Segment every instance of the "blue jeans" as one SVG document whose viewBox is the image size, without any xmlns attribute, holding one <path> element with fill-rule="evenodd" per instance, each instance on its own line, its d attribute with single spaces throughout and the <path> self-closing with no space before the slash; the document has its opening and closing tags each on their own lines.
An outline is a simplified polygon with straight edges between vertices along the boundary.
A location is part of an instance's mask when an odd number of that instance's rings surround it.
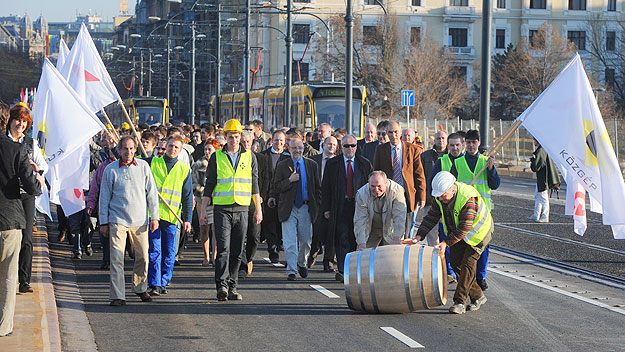
<svg viewBox="0 0 625 352">
<path fill-rule="evenodd" d="M 489 256 L 489 246 L 488 244 L 482 253 L 477 263 L 476 275 L 476 279 L 478 280 L 482 280 L 486 279 L 487 272 L 487 268 Z"/>
<path fill-rule="evenodd" d="M 176 252 L 175 248 L 176 246 L 175 240 L 176 236 L 177 226 L 166 221 L 160 220 L 158 229 L 153 232 L 149 232 L 149 251 L 148 282 L 149 286 L 160 287 L 165 287 L 172 277 Z"/>
<path fill-rule="evenodd" d="M 303 205 L 299 208 L 293 206 L 291 213 L 287 221 L 282 222 L 283 242 L 287 263 L 287 274 L 296 274 L 298 271 L 298 267 L 306 267 L 311 248 L 312 238 L 312 224 L 307 204 Z"/>
<path fill-rule="evenodd" d="M 457 276 L 452 267 L 450 261 L 450 248 L 451 247 L 447 246 L 445 252 L 445 257 L 447 269 L 447 273 L 457 279 Z M 442 223 L 443 222 L 439 222 L 439 241 L 442 242 L 446 239 L 446 235 L 444 231 L 444 227 Z"/>
</svg>

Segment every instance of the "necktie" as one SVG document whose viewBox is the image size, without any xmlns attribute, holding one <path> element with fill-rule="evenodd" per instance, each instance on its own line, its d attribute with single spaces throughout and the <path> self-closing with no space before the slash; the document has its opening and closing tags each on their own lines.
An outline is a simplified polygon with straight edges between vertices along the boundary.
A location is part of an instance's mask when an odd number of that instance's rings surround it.
<svg viewBox="0 0 625 352">
<path fill-rule="evenodd" d="M 397 147 L 394 147 L 395 152 L 393 158 L 393 180 L 403 186 L 402 177 L 401 165 L 400 163 L 398 149 Z"/>
<path fill-rule="evenodd" d="M 296 194 L 295 198 L 295 202 L 294 204 L 296 208 L 300 208 L 303 204 L 303 185 L 300 170 L 300 164 L 301 163 L 297 162 L 296 167 L 296 173 L 301 176 L 299 182 L 298 180 L 298 185 Z"/>
<path fill-rule="evenodd" d="M 348 199 L 353 199 L 354 197 L 353 173 L 353 169 L 351 164 L 352 160 L 348 158 L 347 163 L 348 163 L 347 168 L 347 195 Z"/>
</svg>

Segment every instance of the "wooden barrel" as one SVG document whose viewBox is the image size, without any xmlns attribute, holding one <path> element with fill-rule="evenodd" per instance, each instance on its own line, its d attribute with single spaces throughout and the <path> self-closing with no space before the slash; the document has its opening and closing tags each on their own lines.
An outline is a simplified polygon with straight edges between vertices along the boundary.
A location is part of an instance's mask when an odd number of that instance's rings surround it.
<svg viewBox="0 0 625 352">
<path fill-rule="evenodd" d="M 447 298 L 447 275 L 444 257 L 439 256 L 439 250 L 433 247 L 413 245 L 388 245 L 379 247 L 348 253 L 345 259 L 344 270 L 344 286 L 348 307 L 353 310 L 374 313 L 402 313 L 431 308 L 446 304 Z"/>
</svg>

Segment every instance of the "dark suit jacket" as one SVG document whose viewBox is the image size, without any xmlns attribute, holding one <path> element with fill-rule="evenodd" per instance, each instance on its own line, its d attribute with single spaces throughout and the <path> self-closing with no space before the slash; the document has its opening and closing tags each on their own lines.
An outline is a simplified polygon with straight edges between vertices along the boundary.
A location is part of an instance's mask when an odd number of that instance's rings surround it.
<svg viewBox="0 0 625 352">
<path fill-rule="evenodd" d="M 365 144 L 367 143 L 365 139 L 363 138 L 358 140 L 357 141 L 357 155 L 362 155 L 362 150 Z"/>
<path fill-rule="evenodd" d="M 404 186 L 409 213 L 415 211 L 417 201 L 426 201 L 426 182 L 422 163 L 421 162 L 420 154 L 416 146 L 402 141 L 402 173 L 404 180 Z M 391 148 L 390 141 L 381 145 L 376 149 L 373 166 L 375 170 L 380 170 L 384 171 L 390 180 L 393 176 L 393 170 Z"/>
<path fill-rule="evenodd" d="M 330 211 L 329 227 L 328 229 L 330 238 L 334 238 L 339 219 L 342 214 L 347 192 L 347 178 L 343 155 L 339 155 L 326 162 L 326 165 L 322 187 L 322 202 L 321 207 L 322 217 L 324 212 Z M 354 159 L 354 195 L 364 185 L 368 183 L 368 176 L 372 171 L 372 167 L 368 160 L 361 156 L 356 155 Z"/>
<path fill-rule="evenodd" d="M 367 159 L 372 165 L 374 164 L 374 160 L 375 152 L 379 144 L 378 140 L 374 140 L 374 141 L 366 143 L 365 144 L 362 149 L 362 153 L 361 155 Z"/>
<path fill-rule="evenodd" d="M 267 158 L 269 157 L 262 153 L 253 152 L 257 158 L 259 194 L 263 198 L 263 202 L 267 202 L 271 178 L 271 163 Z"/>
<path fill-rule="evenodd" d="M 310 157 L 310 159 L 316 162 L 318 167 L 318 174 L 320 181 L 321 179 L 322 168 L 323 152 L 322 154 L 314 155 Z"/>
<path fill-rule="evenodd" d="M 291 182 L 288 179 L 295 170 L 292 159 L 290 158 L 279 162 L 276 167 L 272 184 L 271 193 L 270 197 L 278 198 L 278 218 L 280 222 L 286 222 L 290 216 L 294 203 L 296 195 L 298 182 Z M 319 173 L 317 164 L 313 160 L 303 157 L 307 178 L 308 202 L 308 207 L 312 223 L 316 220 L 319 208 L 319 204 L 321 199 L 321 184 L 319 178 Z"/>
<path fill-rule="evenodd" d="M 267 181 L 267 196 L 266 200 L 263 196 L 263 218 L 270 222 L 277 222 L 277 207 L 271 208 L 268 207 L 267 202 L 271 195 L 271 190 L 274 171 L 272 167 L 272 158 L 271 145 L 269 148 L 259 153 L 260 154 L 265 156 L 267 163 L 266 171 L 267 175 L 266 179 Z M 280 163 L 281 161 L 286 159 L 290 159 L 290 157 L 285 150 L 280 156 L 276 165 Z M 259 179 L 261 172 L 259 167 Z M 276 197 L 276 202 L 278 199 Z M 261 195 L 262 198 L 262 192 Z"/>
<path fill-rule="evenodd" d="M 319 151 L 319 147 L 321 143 L 321 141 L 319 140 L 315 140 L 308 143 L 311 147 L 317 151 Z"/>
</svg>

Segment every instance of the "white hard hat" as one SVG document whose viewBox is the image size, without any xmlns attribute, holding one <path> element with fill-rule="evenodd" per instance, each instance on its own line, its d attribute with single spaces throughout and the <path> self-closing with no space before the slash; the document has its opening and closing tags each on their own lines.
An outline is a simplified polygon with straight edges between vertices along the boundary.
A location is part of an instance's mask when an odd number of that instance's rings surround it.
<svg viewBox="0 0 625 352">
<path fill-rule="evenodd" d="M 447 191 L 452 187 L 456 180 L 456 178 L 450 172 L 446 171 L 441 171 L 436 174 L 432 180 L 432 190 L 431 195 L 434 197 L 438 197 Z"/>
</svg>

